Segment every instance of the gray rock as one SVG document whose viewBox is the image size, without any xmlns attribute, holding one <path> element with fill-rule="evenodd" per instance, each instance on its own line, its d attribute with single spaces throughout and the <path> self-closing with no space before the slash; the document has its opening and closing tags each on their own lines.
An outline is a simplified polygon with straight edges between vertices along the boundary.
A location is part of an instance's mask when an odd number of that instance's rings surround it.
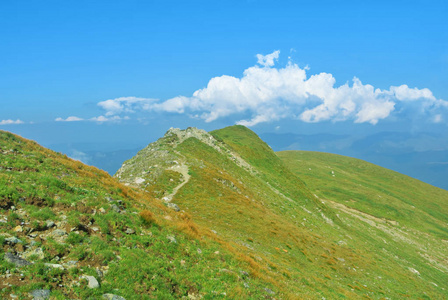
<svg viewBox="0 0 448 300">
<path fill-rule="evenodd" d="M 55 223 L 53 221 L 47 220 L 46 225 L 47 228 L 51 228 L 55 226 Z"/>
<path fill-rule="evenodd" d="M 250 287 L 245 281 L 243 284 L 245 288 L 250 288 Z"/>
<path fill-rule="evenodd" d="M 180 210 L 180 208 L 174 203 L 167 203 L 167 206 L 177 212 L 181 211 Z"/>
<path fill-rule="evenodd" d="M 170 235 L 168 235 L 167 238 L 171 243 L 177 243 L 177 241 L 174 236 Z"/>
<path fill-rule="evenodd" d="M 23 242 L 19 239 L 15 237 L 10 237 L 8 238 L 7 238 L 4 240 L 10 244 L 14 244 L 21 243 Z"/>
<path fill-rule="evenodd" d="M 134 234 L 135 232 L 136 231 L 130 228 L 127 228 L 125 232 L 127 234 Z"/>
<path fill-rule="evenodd" d="M 117 205 L 113 204 L 114 205 L 111 205 L 112 210 L 118 213 L 122 212 L 121 211 L 121 210 Z"/>
<path fill-rule="evenodd" d="M 100 286 L 99 281 L 98 283 L 97 279 L 93 276 L 84 275 L 79 278 L 88 280 L 88 287 L 92 289 L 99 288 Z"/>
<path fill-rule="evenodd" d="M 30 294 L 33 298 L 33 300 L 44 300 L 49 298 L 50 296 L 50 290 L 44 289 L 38 289 L 31 291 Z"/>
<path fill-rule="evenodd" d="M 103 294 L 102 297 L 103 299 L 112 300 L 126 300 L 125 298 L 120 296 L 108 293 L 107 294 Z"/>
<path fill-rule="evenodd" d="M 53 268 L 64 270 L 65 268 L 60 264 L 45 263 L 44 265 L 48 267 Z"/>
<path fill-rule="evenodd" d="M 263 289 L 269 294 L 274 295 L 275 293 L 275 292 L 268 288 Z"/>
<path fill-rule="evenodd" d="M 4 257 L 6 261 L 14 264 L 17 266 L 23 266 L 30 265 L 32 264 L 28 261 L 22 258 L 11 253 L 6 253 Z"/>
<path fill-rule="evenodd" d="M 65 230 L 59 229 L 57 229 L 53 231 L 53 235 L 56 236 L 63 236 L 67 234 Z"/>
</svg>

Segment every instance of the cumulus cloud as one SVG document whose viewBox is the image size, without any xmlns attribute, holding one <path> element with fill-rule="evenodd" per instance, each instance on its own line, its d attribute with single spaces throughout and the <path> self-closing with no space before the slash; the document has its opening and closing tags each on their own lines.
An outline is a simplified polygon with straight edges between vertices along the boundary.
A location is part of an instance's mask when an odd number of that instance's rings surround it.
<svg viewBox="0 0 448 300">
<path fill-rule="evenodd" d="M 132 113 L 136 111 L 145 110 L 149 110 L 152 104 L 158 100 L 156 99 L 147 98 L 129 97 L 121 97 L 119 98 L 111 99 L 99 102 L 98 105 L 99 106 L 106 111 L 105 115 L 110 116 L 117 115 L 123 113 Z"/>
<path fill-rule="evenodd" d="M 427 113 L 434 122 L 440 122 L 444 119 L 442 115 L 448 112 L 448 102 L 440 99 L 436 99 L 432 92 L 428 89 L 411 88 L 406 85 L 394 86 L 383 90 L 361 82 L 356 76 L 351 82 L 336 87 L 336 79 L 330 73 L 321 73 L 307 76 L 308 67 L 301 68 L 290 61 L 285 67 L 275 67 L 280 54 L 278 50 L 266 55 L 257 54 L 257 65 L 247 68 L 240 78 L 226 75 L 212 78 L 205 87 L 194 92 L 192 96 L 179 96 L 163 101 L 147 98 L 125 97 L 108 100 L 98 103 L 106 112 L 105 119 L 125 113 L 130 113 L 138 111 L 154 111 L 185 114 L 201 118 L 207 122 L 232 115 L 239 116 L 251 116 L 236 123 L 248 126 L 288 118 L 298 119 L 305 122 L 340 121 L 352 121 L 356 123 L 368 123 L 375 124 L 394 113 L 398 115 L 404 106 L 419 105 L 421 110 Z"/>
<path fill-rule="evenodd" d="M 272 53 L 267 55 L 265 55 L 257 54 L 256 56 L 258 60 L 257 63 L 261 65 L 266 67 L 270 67 L 274 66 L 275 63 L 274 60 L 278 60 L 280 52 L 281 51 L 277 50 Z"/>
<path fill-rule="evenodd" d="M 24 122 L 19 119 L 15 120 L 15 121 L 11 119 L 6 119 L 8 120 L 2 120 L 0 121 L 0 125 L 11 125 L 20 124 L 24 124 Z"/>
<path fill-rule="evenodd" d="M 83 121 L 84 119 L 74 116 L 71 116 L 64 119 L 60 117 L 56 118 L 55 121 L 60 122 L 70 122 Z"/>
</svg>

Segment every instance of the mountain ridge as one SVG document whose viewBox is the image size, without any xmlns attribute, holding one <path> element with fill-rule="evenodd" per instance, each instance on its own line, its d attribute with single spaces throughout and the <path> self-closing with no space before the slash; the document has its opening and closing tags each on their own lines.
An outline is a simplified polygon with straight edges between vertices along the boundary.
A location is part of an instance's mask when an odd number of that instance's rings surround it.
<svg viewBox="0 0 448 300">
<path fill-rule="evenodd" d="M 232 126 L 209 132 L 193 128 L 168 130 L 164 137 L 142 149 L 136 156 L 125 162 L 113 179 L 104 172 L 84 165 L 11 134 L 0 132 L 0 199 L 6 203 L 1 209 L 0 268 L 11 275 L 2 277 L 9 285 L 0 292 L 4 299 L 15 293 L 26 299 L 35 289 L 48 290 L 55 299 L 97 297 L 111 293 L 131 299 L 137 295 L 148 298 L 298 299 L 405 298 L 440 299 L 447 296 L 448 258 L 446 251 L 446 201 L 448 193 L 442 190 L 435 194 L 431 188 L 395 173 L 390 177 L 390 171 L 356 160 L 323 154 L 294 152 L 276 153 L 251 130 L 243 126 Z M 6 259 L 12 255 L 31 261 L 31 265 L 18 267 Z M 101 286 L 91 290 L 83 276 L 94 276 Z M 26 258 L 25 253 L 39 248 L 45 256 Z M 41 202 L 47 203 L 44 216 L 39 212 Z M 73 269 L 66 264 L 74 258 L 78 260 Z M 57 229 L 65 232 L 60 238 L 53 238 Z M 47 264 L 63 266 L 57 272 Z M 57 227 L 48 227 L 45 222 L 54 222 Z M 11 243 L 17 238 L 24 243 Z M 22 232 L 16 231 L 17 226 L 21 226 Z"/>
</svg>

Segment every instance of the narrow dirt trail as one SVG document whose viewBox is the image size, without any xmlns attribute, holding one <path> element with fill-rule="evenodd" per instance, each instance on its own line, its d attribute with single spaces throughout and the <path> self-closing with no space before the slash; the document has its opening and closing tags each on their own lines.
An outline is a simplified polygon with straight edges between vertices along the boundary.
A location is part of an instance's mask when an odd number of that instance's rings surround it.
<svg viewBox="0 0 448 300">
<path fill-rule="evenodd" d="M 188 173 L 188 166 L 184 164 L 180 164 L 169 168 L 169 170 L 171 170 L 179 173 L 183 175 L 184 181 L 178 185 L 173 189 L 172 193 L 168 195 L 163 197 L 163 200 L 166 202 L 171 202 L 173 198 L 177 193 L 180 188 L 189 182 L 191 176 Z"/>
</svg>

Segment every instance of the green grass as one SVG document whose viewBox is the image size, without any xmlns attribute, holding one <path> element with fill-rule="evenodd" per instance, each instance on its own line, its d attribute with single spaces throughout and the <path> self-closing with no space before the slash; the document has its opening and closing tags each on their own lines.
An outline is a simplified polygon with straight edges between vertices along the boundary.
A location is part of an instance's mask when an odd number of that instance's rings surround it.
<svg viewBox="0 0 448 300">
<path fill-rule="evenodd" d="M 43 148 L 34 143 L 8 133 L 0 132 L 0 202 L 0 218 L 7 218 L 6 222 L 0 222 L 0 271 L 10 270 L 13 278 L 23 278 L 20 283 L 0 291 L 1 297 L 14 293 L 24 298 L 34 288 L 50 288 L 55 299 L 75 298 L 79 299 L 98 298 L 105 293 L 114 293 L 129 299 L 174 299 L 192 297 L 207 299 L 321 299 L 383 299 L 442 299 L 447 297 L 448 268 L 446 247 L 447 219 L 446 192 L 393 172 L 357 160 L 325 154 L 298 152 L 275 153 L 250 130 L 242 126 L 232 126 L 206 134 L 206 142 L 194 137 L 194 130 L 188 129 L 192 137 L 181 140 L 174 134 L 169 134 L 142 150 L 117 173 L 115 179 L 100 171 Z M 43 227 L 49 219 L 68 232 L 63 238 L 49 236 L 34 246 L 44 249 L 45 259 L 34 258 L 34 265 L 18 268 L 6 263 L 1 257 L 7 252 L 22 252 L 21 246 L 10 246 L 5 241 L 6 236 L 18 236 L 29 246 L 31 241 L 24 232 L 13 231 L 20 225 L 45 235 L 53 230 Z M 93 290 L 86 288 L 86 282 L 78 280 L 81 275 L 94 275 L 100 280 L 101 288 Z M 77 260 L 75 267 L 63 270 L 50 269 L 43 263 L 64 263 Z M 180 213 L 167 208 L 161 199 L 177 190 L 171 201 L 180 207 Z M 188 169 L 189 181 L 181 186 L 186 178 L 172 166 L 182 166 Z M 98 277 L 97 269 L 104 271 L 104 277 Z M 266 289 L 276 292 L 271 296 Z"/>
</svg>

